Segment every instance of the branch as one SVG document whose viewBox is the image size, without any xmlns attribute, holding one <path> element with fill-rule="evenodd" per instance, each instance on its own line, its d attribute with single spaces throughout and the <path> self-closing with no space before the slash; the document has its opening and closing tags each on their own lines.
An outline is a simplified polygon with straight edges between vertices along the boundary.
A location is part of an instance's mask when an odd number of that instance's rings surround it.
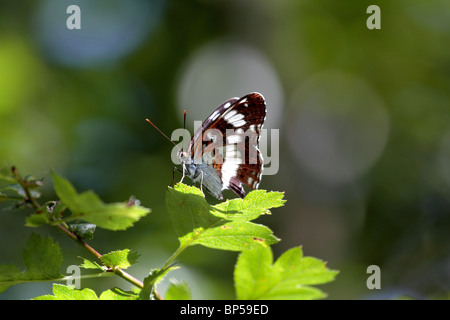
<svg viewBox="0 0 450 320">
<path fill-rule="evenodd" d="M 64 222 L 54 225 L 67 236 L 77 243 L 92 255 L 101 261 L 102 254 L 101 254 L 74 233 L 69 230 L 66 224 Z M 30 187 L 29 183 L 20 176 L 17 169 L 13 166 L 11 169 L 13 176 L 23 189 L 26 196 L 25 201 L 31 204 L 35 209 L 37 213 L 42 213 L 42 206 L 35 200 L 30 191 Z M 119 268 L 111 268 L 107 265 L 108 269 L 107 272 L 112 272 L 137 287 L 141 289 L 144 287 L 143 283 L 123 270 Z"/>
<path fill-rule="evenodd" d="M 38 213 L 38 214 L 42 212 L 42 208 L 38 202 L 32 197 L 30 190 L 28 181 L 25 181 L 19 174 L 15 166 L 12 166 L 11 171 L 14 178 L 21 186 L 24 191 L 26 195 L 25 201 L 29 203 L 36 209 L 36 213 Z"/>
</svg>

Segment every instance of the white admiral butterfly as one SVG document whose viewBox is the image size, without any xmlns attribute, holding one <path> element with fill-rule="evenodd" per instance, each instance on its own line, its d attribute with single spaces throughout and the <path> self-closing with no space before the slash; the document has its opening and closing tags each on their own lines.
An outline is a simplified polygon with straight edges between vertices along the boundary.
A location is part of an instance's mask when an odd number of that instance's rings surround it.
<svg viewBox="0 0 450 320">
<path fill-rule="evenodd" d="M 195 133 L 186 151 L 180 150 L 177 155 L 183 166 L 181 182 L 186 175 L 195 182 L 199 182 L 201 188 L 203 187 L 216 198 L 222 200 L 222 190 L 229 189 L 242 198 L 246 195 L 242 183 L 255 190 L 261 181 L 263 166 L 263 158 L 258 148 L 260 133 L 266 117 L 266 106 L 264 98 L 261 94 L 255 92 L 246 95 L 241 98 L 232 98 L 224 102 L 203 122 L 201 127 Z"/>
</svg>

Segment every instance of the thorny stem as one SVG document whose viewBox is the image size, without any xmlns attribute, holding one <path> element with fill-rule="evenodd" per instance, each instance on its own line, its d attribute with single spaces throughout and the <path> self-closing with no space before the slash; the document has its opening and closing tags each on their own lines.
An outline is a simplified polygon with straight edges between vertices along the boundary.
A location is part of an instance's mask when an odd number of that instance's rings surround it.
<svg viewBox="0 0 450 320">
<path fill-rule="evenodd" d="M 29 187 L 28 182 L 22 179 L 23 178 L 19 175 L 17 170 L 15 166 L 14 165 L 11 169 L 13 176 L 19 184 L 20 184 L 26 195 L 26 197 L 25 201 L 29 202 L 36 209 L 37 213 L 43 212 L 42 211 L 42 209 L 40 205 L 32 196 Z"/>
<path fill-rule="evenodd" d="M 88 244 L 85 241 L 69 230 L 67 225 L 63 222 L 55 225 L 56 227 L 66 235 L 77 243 L 87 251 L 98 259 L 102 260 L 101 259 L 102 254 L 101 254 Z M 42 207 L 33 197 L 30 191 L 28 183 L 20 176 L 16 168 L 13 166 L 11 169 L 13 175 L 16 180 L 22 187 L 26 195 L 26 201 L 30 203 L 35 209 L 37 213 L 42 213 Z M 106 272 L 112 272 L 130 283 L 141 289 L 144 288 L 143 283 L 123 270 L 119 268 L 115 267 L 116 268 L 109 268 Z"/>
<path fill-rule="evenodd" d="M 57 224 L 56 227 L 58 228 L 65 234 L 70 238 L 75 241 L 82 247 L 87 251 L 96 257 L 96 258 L 101 259 L 102 254 L 98 252 L 83 240 L 81 239 L 67 228 L 67 227 L 62 224 Z"/>
<path fill-rule="evenodd" d="M 70 238 L 76 242 L 87 251 L 97 258 L 101 260 L 101 254 L 71 231 L 67 229 L 67 227 L 61 224 L 57 224 L 56 227 L 58 228 Z M 112 272 L 125 280 L 138 287 L 142 289 L 143 287 L 143 283 L 123 270 L 119 268 L 115 267 L 116 268 L 109 268 L 106 272 Z"/>
</svg>

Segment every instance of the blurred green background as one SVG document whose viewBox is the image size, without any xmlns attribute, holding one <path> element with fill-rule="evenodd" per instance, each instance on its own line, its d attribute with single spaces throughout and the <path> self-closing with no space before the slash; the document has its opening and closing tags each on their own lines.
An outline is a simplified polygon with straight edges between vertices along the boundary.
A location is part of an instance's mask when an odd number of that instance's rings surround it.
<svg viewBox="0 0 450 320">
<path fill-rule="evenodd" d="M 302 245 L 305 254 L 328 261 L 328 267 L 341 270 L 335 282 L 320 287 L 333 299 L 380 299 L 408 295 L 418 298 L 443 297 L 450 289 L 450 2 L 445 0 L 350 1 L 312 0 L 191 1 L 181 0 L 42 0 L 38 1 L 0 1 L 0 162 L 17 166 L 21 173 L 45 178 L 45 200 L 54 199 L 49 171 L 51 167 L 69 179 L 79 191 L 93 189 L 106 202 L 123 201 L 134 195 L 153 211 L 133 228 L 122 232 L 96 231 L 92 244 L 100 252 L 129 248 L 141 252 L 140 263 L 130 269 L 130 273 L 142 280 L 151 268 L 160 267 L 178 245 L 164 202 L 165 189 L 172 179 L 171 144 L 144 120 L 148 117 L 168 134 L 182 126 L 182 110 L 187 108 L 188 128 L 192 131 L 194 120 L 203 120 L 224 100 L 253 91 L 261 92 L 268 102 L 267 129 L 279 129 L 279 141 L 269 140 L 279 151 L 279 168 L 276 175 L 265 175 L 259 188 L 286 192 L 287 204 L 262 220 L 282 241 L 273 247 L 276 256 L 290 247 Z M 188 250 L 179 258 L 182 268 L 172 273 L 171 277 L 187 280 L 195 299 L 234 299 L 232 272 L 238 254 L 197 247 Z M 79 263 L 87 254 L 52 228 L 33 229 L 24 227 L 25 213 L 17 211 L 0 211 L 0 263 L 23 266 L 21 255 L 31 232 L 51 235 L 63 246 L 64 266 Z M 51 292 L 51 282 L 11 286 L 0 299 L 26 299 Z M 129 285 L 120 278 L 85 280 L 81 285 L 93 287 L 98 292 L 116 286 L 129 290 Z M 81 7 L 81 30 L 68 30 L 66 8 L 73 3 Z M 376 3 L 381 9 L 381 30 L 368 30 L 366 7 Z M 366 268 L 374 264 L 381 267 L 381 290 L 368 290 Z"/>
</svg>

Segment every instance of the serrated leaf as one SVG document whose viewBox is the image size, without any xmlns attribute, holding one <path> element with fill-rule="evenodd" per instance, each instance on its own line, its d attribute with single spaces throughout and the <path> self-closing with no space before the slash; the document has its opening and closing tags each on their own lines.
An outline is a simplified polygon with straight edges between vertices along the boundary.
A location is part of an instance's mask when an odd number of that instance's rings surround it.
<svg viewBox="0 0 450 320">
<path fill-rule="evenodd" d="M 253 246 L 263 243 L 267 245 L 273 244 L 279 241 L 267 227 L 249 222 L 263 214 L 267 213 L 270 208 L 282 206 L 284 202 L 281 193 L 258 190 L 250 192 L 245 199 L 234 199 L 215 206 L 210 206 L 206 201 L 201 191 L 197 188 L 179 183 L 173 188 L 168 188 L 166 199 L 167 208 L 171 216 L 173 225 L 180 242 L 180 246 L 188 246 L 198 244 L 212 248 L 237 251 L 245 250 Z"/>
<path fill-rule="evenodd" d="M 300 246 L 289 250 L 282 254 L 275 263 L 275 267 L 283 270 L 284 277 L 286 278 L 285 282 L 290 281 L 307 285 L 313 285 L 326 283 L 331 281 L 335 278 L 337 271 L 327 269 L 325 262 L 313 257 L 304 257 Z"/>
<path fill-rule="evenodd" d="M 103 267 L 97 263 L 98 262 L 87 260 L 89 259 L 81 258 L 83 259 L 83 263 L 79 266 L 85 269 L 94 269 L 104 271 L 106 270 L 106 267 Z"/>
<path fill-rule="evenodd" d="M 136 263 L 138 258 L 139 258 L 140 254 L 135 251 L 128 249 L 119 250 L 108 253 L 101 256 L 102 262 L 107 266 L 113 268 L 118 268 L 125 269 Z"/>
<path fill-rule="evenodd" d="M 14 265 L 10 264 L 8 265 L 0 265 L 0 293 L 4 291 L 11 286 L 16 284 L 21 283 L 20 277 L 21 275 L 21 271 Z"/>
<path fill-rule="evenodd" d="M 140 299 L 138 295 L 132 292 L 124 291 L 118 288 L 113 288 L 102 292 L 99 298 L 101 300 L 135 300 Z"/>
<path fill-rule="evenodd" d="M 251 221 L 263 214 L 270 214 L 270 209 L 283 206 L 286 200 L 283 201 L 284 193 L 280 192 L 268 192 L 264 190 L 253 190 L 243 199 L 239 198 L 225 201 L 214 206 L 212 206 L 212 214 L 217 216 L 236 221 Z"/>
<path fill-rule="evenodd" d="M 63 278 L 60 272 L 60 268 L 62 261 L 62 257 L 59 246 L 48 236 L 44 238 L 34 233 L 30 237 L 27 246 L 24 250 L 23 257 L 26 269 L 22 273 L 15 265 L 0 265 L 0 292 L 2 292 L 11 286 L 16 284 L 34 281 L 39 281 L 58 280 Z"/>
<path fill-rule="evenodd" d="M 100 198 L 92 191 L 88 191 L 78 194 L 70 182 L 60 176 L 52 170 L 52 176 L 56 193 L 63 203 L 71 210 L 72 215 L 64 221 L 71 221 L 77 219 L 81 219 L 91 223 L 95 224 L 99 227 L 111 230 L 124 230 L 130 227 L 141 218 L 150 213 L 150 209 L 142 207 L 138 205 L 131 205 L 127 202 L 106 204 L 102 202 Z"/>
<path fill-rule="evenodd" d="M 198 228 L 204 228 L 222 220 L 209 214 L 209 206 L 200 190 L 197 188 L 178 183 L 174 188 L 168 188 L 166 199 L 166 203 L 168 211 L 171 215 L 172 221 L 175 231 L 180 239 L 186 236 L 190 238 L 192 231 Z"/>
<path fill-rule="evenodd" d="M 152 294 L 155 288 L 156 284 L 163 280 L 163 279 L 169 272 L 178 268 L 177 266 L 173 266 L 165 269 L 154 269 L 150 270 L 149 276 L 144 279 L 144 286 L 142 290 L 140 291 L 139 296 L 141 300 L 146 300 L 153 299 Z"/>
<path fill-rule="evenodd" d="M 36 300 L 98 300 L 96 293 L 92 290 L 88 288 L 81 289 L 77 289 L 73 287 L 59 284 L 53 284 L 53 295 L 48 295 L 40 296 L 33 299 Z"/>
<path fill-rule="evenodd" d="M 272 265 L 273 259 L 271 248 L 267 247 L 261 246 L 242 252 L 240 255 L 234 271 L 234 278 L 237 298 L 246 300 L 263 299 L 281 299 L 285 300 L 300 299 L 317 299 L 325 297 L 325 294 L 319 289 L 309 286 L 315 284 L 321 284 L 329 282 L 335 278 L 337 271 L 329 270 L 326 266 L 324 262 L 312 257 L 303 257 L 302 251 L 300 247 L 291 249 L 282 254 L 278 260 Z"/>
<path fill-rule="evenodd" d="M 238 222 L 232 221 L 224 224 L 219 227 L 208 228 L 201 232 L 201 236 L 195 237 L 193 244 L 199 244 L 208 247 L 218 249 L 235 251 L 239 251 L 248 249 L 255 245 L 265 244 L 266 245 L 271 245 L 276 243 L 280 240 L 274 236 L 272 232 L 268 227 L 250 222 Z"/>
<path fill-rule="evenodd" d="M 191 291 L 188 285 L 185 281 L 181 281 L 181 282 L 171 279 L 171 282 L 165 294 L 165 300 L 190 300 L 191 298 Z"/>
<path fill-rule="evenodd" d="M 42 212 L 38 214 L 35 214 L 37 213 L 32 214 L 26 218 L 26 221 L 25 226 L 32 227 L 38 227 L 45 224 L 49 223 L 50 221 L 48 214 L 45 213 L 47 212 Z"/>
<path fill-rule="evenodd" d="M 24 251 L 23 257 L 26 268 L 26 276 L 44 277 L 47 279 L 51 279 L 60 277 L 60 267 L 63 260 L 59 245 L 53 241 L 53 239 L 49 236 L 43 238 L 38 235 L 33 233 L 31 236 L 27 246 Z"/>
</svg>

